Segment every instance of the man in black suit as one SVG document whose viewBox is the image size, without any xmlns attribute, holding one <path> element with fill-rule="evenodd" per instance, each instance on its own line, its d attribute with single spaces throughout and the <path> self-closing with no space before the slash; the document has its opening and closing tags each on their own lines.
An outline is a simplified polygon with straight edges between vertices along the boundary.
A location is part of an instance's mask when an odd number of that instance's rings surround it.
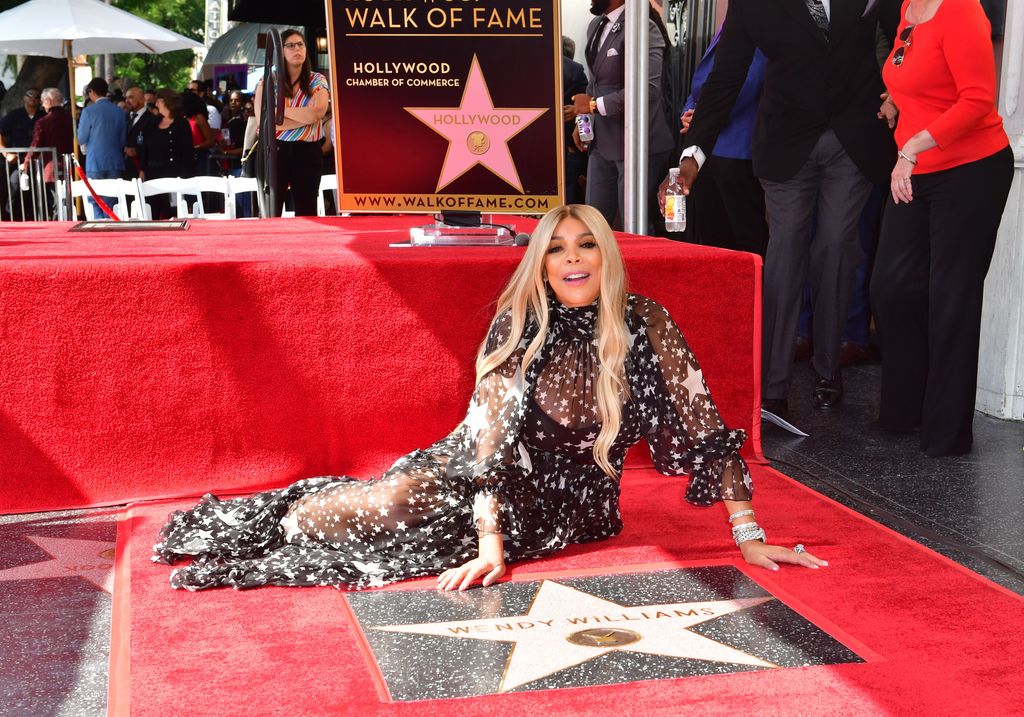
<svg viewBox="0 0 1024 717">
<path fill-rule="evenodd" d="M 860 253 L 856 222 L 874 183 L 886 184 L 895 160 L 895 146 L 887 123 L 878 117 L 882 85 L 875 53 L 877 25 L 893 40 L 900 13 L 899 0 L 751 0 L 731 0 L 722 30 L 715 66 L 703 89 L 680 162 L 680 181 L 687 192 L 729 115 L 757 47 L 767 58 L 765 82 L 753 139 L 753 168 L 765 190 L 770 236 L 765 264 L 763 314 L 763 407 L 777 414 L 786 414 L 802 286 L 809 275 L 814 306 L 814 404 L 822 410 L 839 405 L 843 391 L 839 365 L 839 346 Z M 808 242 L 808 225 L 817 206 L 817 227 L 814 242 Z"/>
<path fill-rule="evenodd" d="M 591 77 L 586 93 L 576 95 L 573 100 L 577 113 L 593 113 L 594 141 L 590 144 L 588 152 L 586 203 L 598 209 L 611 226 L 621 227 L 616 218 L 623 214 L 625 138 L 625 0 L 590 0 L 593 19 L 588 27 L 585 54 Z M 650 169 L 647 178 L 648 196 L 652 196 L 661 170 L 669 160 L 675 141 L 662 107 L 661 84 L 665 45 L 665 37 L 654 20 L 648 18 L 649 55 L 648 76 L 649 89 L 648 106 L 648 162 Z M 576 146 L 583 151 L 582 142 Z"/>
<path fill-rule="evenodd" d="M 125 167 L 124 178 L 129 180 L 139 177 L 138 152 L 141 147 L 143 133 L 149 126 L 158 123 L 159 119 L 148 111 L 143 90 L 137 86 L 132 86 L 125 93 L 124 97 L 125 109 L 127 114 L 126 121 L 127 129 L 124 149 L 125 159 Z"/>
</svg>

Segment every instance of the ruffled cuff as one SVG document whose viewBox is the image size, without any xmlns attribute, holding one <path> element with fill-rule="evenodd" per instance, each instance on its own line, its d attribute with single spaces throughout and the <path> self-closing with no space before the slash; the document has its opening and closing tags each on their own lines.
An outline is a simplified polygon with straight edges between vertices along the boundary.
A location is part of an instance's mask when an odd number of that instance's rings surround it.
<svg viewBox="0 0 1024 717">
<path fill-rule="evenodd" d="M 722 500 L 748 501 L 753 497 L 753 487 L 748 465 L 738 453 L 746 438 L 745 430 L 715 430 L 688 451 L 693 455 L 691 462 L 690 479 L 684 498 L 693 505 L 708 506 Z"/>
</svg>

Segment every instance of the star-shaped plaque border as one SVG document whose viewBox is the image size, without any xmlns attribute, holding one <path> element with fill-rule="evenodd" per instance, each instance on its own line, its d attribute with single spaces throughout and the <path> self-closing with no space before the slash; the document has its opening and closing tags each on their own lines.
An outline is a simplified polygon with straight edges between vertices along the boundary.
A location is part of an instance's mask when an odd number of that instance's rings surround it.
<svg viewBox="0 0 1024 717">
<path fill-rule="evenodd" d="M 476 166 L 480 164 L 521 193 L 523 188 L 508 142 L 546 112 L 548 108 L 499 108 L 495 106 L 477 56 L 474 54 L 458 107 L 405 107 L 404 109 L 449 142 L 435 192 L 439 192 Z M 449 118 L 454 124 L 439 123 L 438 118 Z"/>
<path fill-rule="evenodd" d="M 589 686 L 658 679 L 865 661 L 863 647 L 857 653 L 755 582 L 731 563 L 655 570 L 584 575 L 525 576 L 487 588 L 456 594 L 404 587 L 346 596 L 353 618 L 361 628 L 367 660 L 378 675 L 382 699 L 400 701 L 449 698 L 508 692 Z"/>
</svg>

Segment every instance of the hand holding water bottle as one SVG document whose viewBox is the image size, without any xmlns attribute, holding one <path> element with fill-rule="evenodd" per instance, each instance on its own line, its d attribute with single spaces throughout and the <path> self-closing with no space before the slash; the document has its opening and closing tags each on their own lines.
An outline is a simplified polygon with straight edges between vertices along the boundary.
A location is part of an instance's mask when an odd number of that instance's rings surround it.
<svg viewBox="0 0 1024 717">
<path fill-rule="evenodd" d="M 679 168 L 671 168 L 669 172 L 668 183 L 664 190 L 662 209 L 665 220 L 666 230 L 672 232 L 683 232 L 686 228 L 686 198 L 684 190 L 679 181 Z"/>
</svg>

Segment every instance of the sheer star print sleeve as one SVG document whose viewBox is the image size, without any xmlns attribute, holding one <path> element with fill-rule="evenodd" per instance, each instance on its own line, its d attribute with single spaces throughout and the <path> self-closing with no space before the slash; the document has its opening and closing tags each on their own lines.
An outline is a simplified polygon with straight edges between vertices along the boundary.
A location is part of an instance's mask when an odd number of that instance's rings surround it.
<svg viewBox="0 0 1024 717">
<path fill-rule="evenodd" d="M 656 470 L 667 475 L 691 475 L 685 498 L 689 503 L 706 506 L 723 499 L 742 501 L 751 499 L 753 488 L 748 468 L 738 452 L 745 439 L 745 431 L 726 428 L 711 398 L 698 363 L 681 332 L 664 308 L 650 299 L 639 297 L 634 309 L 641 320 L 640 333 L 633 339 L 638 382 L 633 389 L 642 393 L 634 397 L 644 408 L 645 434 Z"/>
<path fill-rule="evenodd" d="M 529 339 L 524 336 L 516 349 L 502 364 L 491 371 L 478 383 L 470 401 L 466 417 L 453 433 L 457 447 L 448 464 L 449 476 L 462 476 L 471 483 L 468 492 L 473 504 L 473 518 L 477 531 L 514 533 L 518 531 L 515 506 L 527 504 L 532 498 L 524 493 L 529 488 L 524 478 L 531 470 L 528 453 L 518 440 L 523 416 L 524 382 L 521 361 Z M 489 354 L 503 344 L 512 329 L 510 315 L 505 313 L 494 321 L 488 335 L 486 350 Z"/>
</svg>

